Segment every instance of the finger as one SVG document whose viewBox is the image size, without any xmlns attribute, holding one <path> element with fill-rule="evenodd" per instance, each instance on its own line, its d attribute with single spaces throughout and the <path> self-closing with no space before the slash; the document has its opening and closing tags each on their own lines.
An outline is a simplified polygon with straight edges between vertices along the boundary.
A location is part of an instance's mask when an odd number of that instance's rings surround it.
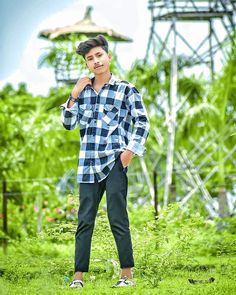
<svg viewBox="0 0 236 295">
<path fill-rule="evenodd" d="M 82 78 L 78 79 L 77 83 L 81 82 L 79 83 L 84 82 L 85 82 L 89 80 L 91 80 L 87 77 L 80 77 Z"/>
<path fill-rule="evenodd" d="M 86 81 L 82 84 L 85 86 L 88 85 L 92 85 L 91 81 Z"/>
<path fill-rule="evenodd" d="M 88 84 L 91 84 L 92 86 L 92 82 L 91 79 L 88 79 Z"/>
<path fill-rule="evenodd" d="M 85 77 L 80 79 L 82 80 L 80 81 L 87 82 L 91 83 L 91 79 L 87 77 Z"/>
</svg>

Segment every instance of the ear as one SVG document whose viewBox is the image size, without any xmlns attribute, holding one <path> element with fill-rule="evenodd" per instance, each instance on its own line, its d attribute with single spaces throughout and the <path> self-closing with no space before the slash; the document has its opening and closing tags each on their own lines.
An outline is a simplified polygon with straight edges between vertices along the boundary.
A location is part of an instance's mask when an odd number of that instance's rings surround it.
<svg viewBox="0 0 236 295">
<path fill-rule="evenodd" d="M 109 59 L 109 61 L 110 63 L 112 59 L 112 55 L 109 51 L 108 55 Z"/>
</svg>

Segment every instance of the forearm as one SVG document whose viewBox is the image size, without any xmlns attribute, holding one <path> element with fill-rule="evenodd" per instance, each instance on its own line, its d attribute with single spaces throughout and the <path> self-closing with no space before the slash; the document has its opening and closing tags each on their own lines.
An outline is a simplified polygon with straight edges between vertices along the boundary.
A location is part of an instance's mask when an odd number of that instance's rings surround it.
<svg viewBox="0 0 236 295">
<path fill-rule="evenodd" d="M 70 99 L 67 104 L 67 108 L 72 108 L 74 106 L 75 102 L 71 101 Z"/>
<path fill-rule="evenodd" d="M 75 102 L 75 99 L 76 101 L 79 97 L 80 93 L 76 87 L 75 86 L 71 93 L 70 98 L 71 98 L 73 99 L 69 99 L 67 106 L 67 108 L 70 108 L 74 106 Z"/>
<path fill-rule="evenodd" d="M 61 105 L 62 112 L 61 113 L 61 120 L 63 124 L 63 125 L 67 130 L 71 130 L 75 128 L 77 126 L 79 118 L 79 114 L 78 101 L 79 97 L 85 86 L 89 84 L 91 85 L 91 81 L 89 78 L 85 77 L 78 80 L 71 93 L 70 97 L 67 101 L 67 102 Z"/>
</svg>

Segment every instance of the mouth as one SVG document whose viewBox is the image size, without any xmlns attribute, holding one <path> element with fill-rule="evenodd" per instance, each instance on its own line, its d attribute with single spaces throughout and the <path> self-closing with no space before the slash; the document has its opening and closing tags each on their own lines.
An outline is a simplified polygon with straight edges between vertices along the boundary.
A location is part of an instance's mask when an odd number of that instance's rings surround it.
<svg viewBox="0 0 236 295">
<path fill-rule="evenodd" d="M 102 65 L 98 65 L 100 66 L 95 66 L 94 69 L 96 69 L 104 66 Z"/>
</svg>

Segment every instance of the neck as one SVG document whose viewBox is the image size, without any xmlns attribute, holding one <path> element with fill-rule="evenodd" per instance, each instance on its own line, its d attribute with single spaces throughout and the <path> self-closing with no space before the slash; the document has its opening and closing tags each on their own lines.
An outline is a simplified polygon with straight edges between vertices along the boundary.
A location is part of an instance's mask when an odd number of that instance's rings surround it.
<svg viewBox="0 0 236 295">
<path fill-rule="evenodd" d="M 107 83 L 110 79 L 111 77 L 111 73 L 109 72 L 105 73 L 104 73 L 100 75 L 95 75 L 95 81 L 94 81 L 95 83 L 100 85 L 103 84 Z"/>
</svg>

